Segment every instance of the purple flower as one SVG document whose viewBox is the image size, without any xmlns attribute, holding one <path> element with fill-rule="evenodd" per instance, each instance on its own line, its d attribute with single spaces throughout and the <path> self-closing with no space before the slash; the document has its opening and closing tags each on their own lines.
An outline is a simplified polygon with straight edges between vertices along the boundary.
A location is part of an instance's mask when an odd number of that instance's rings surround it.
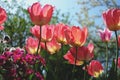
<svg viewBox="0 0 120 80">
<path fill-rule="evenodd" d="M 42 65 L 46 66 L 46 62 L 44 58 L 43 58 L 38 54 L 39 55 L 35 55 L 36 60 L 41 63 L 42 63 Z"/>
<path fill-rule="evenodd" d="M 24 51 L 19 49 L 17 49 L 13 51 L 13 56 L 12 57 L 14 62 L 18 62 L 16 61 L 20 60 L 24 53 Z"/>
<path fill-rule="evenodd" d="M 10 58 L 13 54 L 12 52 L 8 51 L 4 52 L 3 54 L 6 58 L 6 59 Z"/>
<path fill-rule="evenodd" d="M 35 73 L 35 74 L 38 79 L 40 80 L 44 80 L 43 76 L 38 72 Z"/>
<path fill-rule="evenodd" d="M 13 67 L 10 71 L 10 75 L 12 76 L 16 76 L 16 69 L 14 68 Z"/>
<path fill-rule="evenodd" d="M 25 58 L 24 56 L 24 61 L 28 63 L 29 64 L 34 64 L 35 62 L 35 58 L 33 54 L 26 54 Z"/>
<path fill-rule="evenodd" d="M 35 72 L 34 71 L 33 69 L 27 69 L 26 72 L 27 75 L 29 75 Z"/>
<path fill-rule="evenodd" d="M 0 55 L 0 66 L 4 64 L 6 59 L 7 58 L 3 55 Z"/>
</svg>

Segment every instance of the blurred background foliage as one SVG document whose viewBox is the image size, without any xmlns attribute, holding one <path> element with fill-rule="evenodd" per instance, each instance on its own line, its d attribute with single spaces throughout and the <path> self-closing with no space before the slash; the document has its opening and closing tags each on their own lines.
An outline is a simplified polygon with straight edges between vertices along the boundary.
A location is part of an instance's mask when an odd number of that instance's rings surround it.
<svg viewBox="0 0 120 80">
<path fill-rule="evenodd" d="M 93 59 L 97 59 L 104 64 L 105 62 L 105 43 L 102 42 L 98 34 L 98 29 L 104 29 L 105 27 L 102 20 L 102 12 L 110 8 L 120 8 L 120 1 L 116 0 L 76 0 L 76 2 L 80 8 L 79 9 L 74 16 L 77 17 L 76 23 L 77 22 L 79 26 L 87 26 L 89 30 L 89 35 L 87 39 L 87 43 L 86 44 L 90 41 L 92 41 L 93 42 L 95 46 L 95 51 L 94 49 L 95 58 Z M 0 6 L 2 6 L 7 12 L 8 18 L 6 22 L 4 24 L 5 28 L 4 31 L 0 31 L 0 36 L 1 40 L 3 39 L 4 35 L 6 35 L 10 36 L 10 42 L 6 44 L 2 43 L 0 45 L 0 52 L 3 52 L 4 48 L 7 47 L 24 47 L 25 43 L 25 39 L 26 41 L 27 37 L 32 36 L 29 30 L 33 25 L 30 20 L 28 13 L 24 6 L 26 5 L 24 1 L 22 3 L 18 3 L 17 0 L 12 0 L 11 4 L 5 0 L 0 0 Z M 73 65 L 68 64 L 67 61 L 64 60 L 62 56 L 66 53 L 69 48 L 69 46 L 64 46 L 64 54 L 61 54 L 61 50 L 60 52 L 53 55 L 47 54 L 47 52 L 43 51 L 43 56 L 46 56 L 46 54 L 48 58 L 48 62 L 49 62 L 47 66 L 48 69 L 45 69 L 47 73 L 47 75 L 46 80 L 72 80 L 71 78 Z M 73 26 L 71 20 L 70 21 L 70 16 L 71 16 L 69 12 L 67 13 L 61 13 L 61 11 L 59 10 L 55 10 L 51 21 L 50 24 L 56 24 L 61 22 L 67 24 L 71 26 Z M 110 63 L 109 67 L 111 67 L 112 59 L 114 58 L 115 54 L 115 50 L 116 48 L 114 42 L 115 44 L 114 32 L 111 41 L 108 46 L 109 50 L 109 63 Z M 76 79 L 73 80 L 83 80 L 83 72 L 82 67 L 84 66 L 76 66 L 76 71 L 75 73 Z M 95 80 L 94 78 L 90 78 L 90 80 Z M 87 75 L 89 79 L 89 77 L 91 76 Z M 110 80 L 112 80 L 111 78 Z"/>
<path fill-rule="evenodd" d="M 88 27 L 89 31 L 88 41 L 91 40 L 92 40 L 95 45 L 95 58 L 99 59 L 100 61 L 104 63 L 105 61 L 105 54 L 106 44 L 102 42 L 98 34 L 98 29 L 102 29 L 102 30 L 106 27 L 103 21 L 102 14 L 105 10 L 112 8 L 120 8 L 120 1 L 118 0 L 80 0 L 82 1 L 78 0 L 77 1 L 77 2 L 80 7 L 80 9 L 78 13 L 75 14 L 78 16 L 78 20 L 77 20 L 80 25 L 82 26 L 86 25 Z M 115 44 L 115 36 L 113 31 L 112 36 L 112 38 L 108 45 L 109 51 L 109 58 L 111 63 L 112 61 L 112 60 L 115 56 L 115 52 L 116 54 L 115 49 L 116 49 Z M 119 30 L 118 33 L 119 35 Z"/>
</svg>

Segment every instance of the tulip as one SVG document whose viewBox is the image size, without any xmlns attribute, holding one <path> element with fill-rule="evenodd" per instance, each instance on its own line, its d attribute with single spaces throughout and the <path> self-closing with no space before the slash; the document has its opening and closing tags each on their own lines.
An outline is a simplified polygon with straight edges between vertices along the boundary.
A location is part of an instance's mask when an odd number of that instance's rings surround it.
<svg viewBox="0 0 120 80">
<path fill-rule="evenodd" d="M 0 30 L 4 30 L 4 26 L 0 25 Z"/>
<path fill-rule="evenodd" d="M 65 30 L 65 36 L 67 40 L 68 44 L 69 44 L 73 46 L 80 47 L 78 46 L 83 46 L 85 44 L 88 32 L 87 28 L 85 26 L 82 30 L 80 27 L 73 26 L 72 28 Z"/>
<path fill-rule="evenodd" d="M 107 11 L 103 12 L 103 16 L 104 22 L 108 29 L 112 31 L 120 30 L 120 9 L 116 8 L 112 9 L 108 9 Z"/>
<path fill-rule="evenodd" d="M 0 30 L 3 30 L 5 28 L 1 25 L 6 21 L 7 17 L 6 11 L 2 8 L 0 6 Z"/>
<path fill-rule="evenodd" d="M 30 7 L 28 9 L 29 14 L 32 22 L 36 25 L 37 25 L 41 26 L 49 23 L 51 19 L 53 12 L 53 6 L 51 5 L 46 4 L 43 8 L 42 8 L 40 3 L 38 2 L 35 3 Z"/>
<path fill-rule="evenodd" d="M 56 39 L 59 43 L 66 44 L 67 44 L 67 40 L 66 39 L 64 31 L 65 33 L 65 29 L 66 31 L 69 27 L 68 26 L 62 23 L 60 23 L 56 25 L 55 30 L 55 35 Z"/>
<path fill-rule="evenodd" d="M 47 50 L 50 54 L 54 54 L 60 50 L 61 46 L 61 44 L 56 41 L 55 37 L 53 37 L 51 41 L 46 43 L 46 47 L 48 48 L 45 48 L 45 44 L 43 43 L 41 43 L 41 47 Z"/>
<path fill-rule="evenodd" d="M 38 44 L 38 39 L 30 37 L 26 40 L 26 44 L 25 47 L 28 53 L 33 54 L 35 54 L 37 52 Z M 39 51 L 40 53 L 40 48 Z"/>
<path fill-rule="evenodd" d="M 113 32 L 109 31 L 110 30 L 106 28 L 106 29 L 103 30 L 105 31 L 99 30 L 99 31 L 101 39 L 103 42 L 109 42 L 111 38 L 112 33 Z"/>
<path fill-rule="evenodd" d="M 77 52 L 77 57 L 76 57 L 76 47 L 73 47 L 64 55 L 64 58 L 69 61 L 70 64 L 75 64 L 79 66 L 79 65 L 82 65 L 84 63 L 84 61 L 90 61 L 94 57 L 93 50 L 94 50 L 94 45 L 91 43 L 88 44 L 88 46 L 82 46 L 82 47 L 78 47 L 77 49 L 79 49 L 77 50 L 78 52 Z M 77 58 L 75 59 L 75 58 Z M 75 60 L 76 60 L 76 61 Z M 76 63 L 75 63 L 76 62 Z"/>
<path fill-rule="evenodd" d="M 59 51 L 61 47 L 61 44 L 58 43 L 54 37 L 50 42 L 47 43 L 47 50 L 51 53 L 49 54 L 53 54 Z"/>
<path fill-rule="evenodd" d="M 6 11 L 2 8 L 0 6 L 0 25 L 6 21 L 7 17 Z"/>
<path fill-rule="evenodd" d="M 119 48 L 118 41 L 117 30 L 120 30 L 120 9 L 118 8 L 112 8 L 114 9 L 110 9 L 103 13 L 103 18 L 105 23 L 109 30 L 114 31 L 115 32 L 116 42 L 116 59 L 117 61 L 115 62 L 118 62 L 119 50 L 118 46 Z M 118 63 L 115 64 L 115 69 L 116 77 L 115 77 L 117 80 L 117 67 Z"/>
<path fill-rule="evenodd" d="M 99 77 L 100 73 L 101 75 L 103 71 L 103 67 L 100 62 L 96 60 L 92 60 L 88 66 L 87 65 L 87 70 L 88 74 L 89 74 L 94 77 Z"/>
<path fill-rule="evenodd" d="M 33 35 L 39 39 L 40 39 L 40 26 L 36 25 L 34 26 L 30 29 L 30 31 Z"/>
<path fill-rule="evenodd" d="M 52 25 L 43 25 L 42 30 L 41 37 L 41 41 L 46 42 L 48 42 L 52 40 L 54 31 L 54 26 Z M 30 29 L 30 31 L 33 35 L 39 39 L 40 39 L 40 27 L 36 25 Z"/>
<path fill-rule="evenodd" d="M 44 42 L 48 42 L 52 40 L 54 31 L 54 26 L 52 25 L 44 25 L 44 27 L 42 27 L 42 41 Z"/>
</svg>

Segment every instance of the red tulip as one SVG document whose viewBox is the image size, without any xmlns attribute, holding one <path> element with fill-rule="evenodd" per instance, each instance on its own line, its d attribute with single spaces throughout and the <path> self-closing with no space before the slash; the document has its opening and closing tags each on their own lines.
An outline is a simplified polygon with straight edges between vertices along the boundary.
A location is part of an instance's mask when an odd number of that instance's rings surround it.
<svg viewBox="0 0 120 80">
<path fill-rule="evenodd" d="M 1 26 L 0 24 L 0 30 L 4 30 L 4 26 Z"/>
<path fill-rule="evenodd" d="M 60 50 L 61 46 L 61 44 L 56 41 L 55 37 L 53 37 L 51 41 L 46 43 L 47 51 L 49 51 L 50 54 L 54 54 Z M 45 48 L 45 44 L 43 43 L 41 44 L 42 48 L 46 49 Z"/>
<path fill-rule="evenodd" d="M 25 47 L 28 53 L 33 54 L 35 54 L 37 52 L 38 44 L 38 39 L 30 37 L 26 40 L 26 44 Z M 40 48 L 39 51 L 40 53 Z"/>
<path fill-rule="evenodd" d="M 1 25 L 6 21 L 7 17 L 6 11 L 2 8 L 0 6 L 0 30 L 3 30 L 5 28 L 2 26 Z"/>
<path fill-rule="evenodd" d="M 53 13 L 53 9 L 52 5 L 49 5 L 47 4 L 42 8 L 40 3 L 38 2 L 34 3 L 30 8 L 29 6 L 28 11 L 30 15 L 30 17 L 32 21 L 35 25 L 40 25 L 41 26 L 49 23 L 51 19 Z"/>
<path fill-rule="evenodd" d="M 67 41 L 70 45 L 80 47 L 78 46 L 83 46 L 85 44 L 88 32 L 87 28 L 85 27 L 82 29 L 80 29 L 80 27 L 73 26 L 72 28 L 65 30 L 65 36 L 67 40 Z"/>
<path fill-rule="evenodd" d="M 108 9 L 107 11 L 103 12 L 103 16 L 104 22 L 108 28 L 108 29 L 112 31 L 119 30 L 120 30 L 120 9 L 116 8 L 112 9 Z"/>
<path fill-rule="evenodd" d="M 52 25 L 43 25 L 42 29 L 41 38 L 42 41 L 45 42 L 51 41 L 53 37 L 54 30 L 54 26 Z M 30 29 L 32 30 L 30 30 L 33 35 L 39 39 L 40 39 L 40 27 L 36 25 L 35 26 Z"/>
<path fill-rule="evenodd" d="M 91 43 L 89 43 L 88 46 L 86 46 L 78 47 L 77 52 L 77 59 L 76 56 L 76 47 L 72 47 L 64 56 L 65 59 L 69 61 L 70 64 L 75 64 L 75 57 L 76 59 L 76 65 L 81 65 L 85 62 L 83 61 L 90 61 L 94 56 L 93 52 L 94 48 L 94 45 Z"/>
<path fill-rule="evenodd" d="M 106 29 L 103 30 L 105 31 L 99 30 L 99 31 L 101 39 L 103 42 L 109 42 L 111 38 L 112 33 L 113 32 L 109 31 L 110 30 L 106 28 Z"/>
<path fill-rule="evenodd" d="M 64 31 L 69 28 L 68 26 L 62 23 L 60 23 L 56 25 L 55 30 L 55 36 L 58 42 L 60 43 L 67 44 L 67 42 Z"/>
<path fill-rule="evenodd" d="M 100 62 L 96 60 L 92 60 L 88 66 L 87 67 L 88 74 L 89 74 L 94 77 L 99 77 L 100 73 L 101 75 L 103 71 L 103 67 Z"/>
</svg>

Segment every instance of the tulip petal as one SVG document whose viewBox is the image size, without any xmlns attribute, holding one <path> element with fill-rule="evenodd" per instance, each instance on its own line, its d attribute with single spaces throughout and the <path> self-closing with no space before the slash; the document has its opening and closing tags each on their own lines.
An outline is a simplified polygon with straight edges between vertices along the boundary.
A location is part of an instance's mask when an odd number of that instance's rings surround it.
<svg viewBox="0 0 120 80">
<path fill-rule="evenodd" d="M 1 26 L 0 24 L 0 30 L 4 30 L 4 26 Z"/>
<path fill-rule="evenodd" d="M 7 17 L 6 11 L 2 8 L 0 6 L 0 25 L 6 21 Z"/>
</svg>

